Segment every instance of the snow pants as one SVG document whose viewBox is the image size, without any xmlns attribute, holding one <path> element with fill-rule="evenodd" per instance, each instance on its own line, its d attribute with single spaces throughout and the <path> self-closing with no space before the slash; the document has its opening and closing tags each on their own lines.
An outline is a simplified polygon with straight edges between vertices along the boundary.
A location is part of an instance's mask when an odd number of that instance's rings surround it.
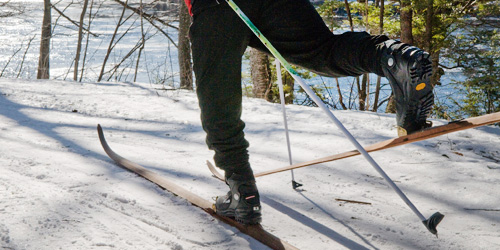
<svg viewBox="0 0 500 250">
<path fill-rule="evenodd" d="M 250 146 L 244 135 L 245 123 L 241 120 L 242 106 L 241 71 L 243 54 L 248 46 L 267 52 L 266 48 L 224 0 L 193 0 L 193 21 L 190 31 L 197 94 L 201 111 L 202 125 L 207 134 L 206 141 L 209 148 L 215 151 L 214 159 L 217 166 L 225 171 L 228 178 L 234 172 L 253 179 L 247 148 Z M 334 77 L 355 76 L 370 72 L 383 75 L 380 63 L 381 54 L 376 45 L 387 40 L 387 36 L 371 36 L 365 32 L 349 32 L 338 35 L 333 34 L 308 0 L 235 0 L 235 2 L 287 61 L 321 75 Z"/>
</svg>

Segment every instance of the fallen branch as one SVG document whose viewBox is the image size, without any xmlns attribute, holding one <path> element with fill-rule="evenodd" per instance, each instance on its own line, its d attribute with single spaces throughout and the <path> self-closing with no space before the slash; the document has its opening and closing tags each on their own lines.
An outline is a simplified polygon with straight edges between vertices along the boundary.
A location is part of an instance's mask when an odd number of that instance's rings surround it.
<svg viewBox="0 0 500 250">
<path fill-rule="evenodd" d="M 489 211 L 500 212 L 500 209 L 483 209 L 479 208 L 475 209 L 469 208 L 465 208 L 465 210 L 472 211 Z"/>
<path fill-rule="evenodd" d="M 337 198 L 334 200 L 339 201 L 350 203 L 354 203 L 368 205 L 372 205 L 372 203 L 359 201 L 351 200 L 341 199 Z"/>
</svg>

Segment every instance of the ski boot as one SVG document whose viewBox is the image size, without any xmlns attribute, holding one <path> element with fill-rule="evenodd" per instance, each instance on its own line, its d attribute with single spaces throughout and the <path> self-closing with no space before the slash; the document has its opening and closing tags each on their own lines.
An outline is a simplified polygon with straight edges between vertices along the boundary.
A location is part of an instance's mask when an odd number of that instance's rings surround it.
<svg viewBox="0 0 500 250">
<path fill-rule="evenodd" d="M 260 199 L 258 191 L 254 179 L 250 180 L 243 178 L 243 176 L 234 173 L 228 178 L 226 178 L 226 184 L 229 186 L 230 190 L 226 195 L 217 197 L 214 206 L 215 212 L 219 215 L 233 218 L 240 223 L 247 225 L 248 224 L 257 224 L 262 221 Z"/>
<path fill-rule="evenodd" d="M 431 85 L 432 67 L 429 54 L 419 48 L 393 40 L 388 40 L 382 44 L 382 69 L 390 84 L 393 91 L 396 104 L 396 116 L 399 136 L 403 136 L 431 126 L 432 123 L 426 121 L 434 102 L 433 86 Z"/>
</svg>

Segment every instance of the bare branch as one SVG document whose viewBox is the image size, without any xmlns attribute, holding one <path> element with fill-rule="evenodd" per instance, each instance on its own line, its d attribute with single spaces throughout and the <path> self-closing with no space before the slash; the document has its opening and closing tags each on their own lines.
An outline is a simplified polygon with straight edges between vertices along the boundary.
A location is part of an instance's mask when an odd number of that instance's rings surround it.
<svg viewBox="0 0 500 250">
<path fill-rule="evenodd" d="M 140 16 L 141 26 L 141 35 L 142 43 L 138 53 L 136 64 L 135 66 L 134 79 L 133 81 L 136 83 L 139 66 L 140 61 L 142 52 L 145 47 L 145 40 L 144 25 L 144 21 L 142 9 L 143 9 L 143 4 L 142 0 L 140 0 L 140 6 L 141 12 Z"/>
<path fill-rule="evenodd" d="M 23 14 L 25 11 L 25 6 L 17 4 L 10 3 L 10 0 L 7 1 L 2 3 L 0 3 L 0 18 L 10 17 Z"/>
<path fill-rule="evenodd" d="M 28 42 L 27 47 L 23 55 L 19 70 L 17 76 L 17 78 L 19 78 L 22 72 L 23 66 L 23 65 L 25 61 L 26 56 L 29 49 L 32 41 L 35 39 L 36 35 L 32 37 Z"/>
<path fill-rule="evenodd" d="M 163 31 L 164 30 L 153 22 L 157 21 L 164 25 L 178 30 L 178 27 L 173 26 L 158 18 L 152 15 L 148 14 L 143 11 L 136 8 L 130 6 L 126 3 L 121 2 L 123 1 L 117 0 L 113 0 L 128 9 L 131 10 L 137 14 L 141 15 L 142 13 L 143 18 L 147 20 L 152 26 L 156 28 L 170 40 L 174 45 L 177 49 L 178 45 L 175 42 L 167 33 Z"/>
<path fill-rule="evenodd" d="M 84 3 L 80 17 L 80 22 L 78 35 L 77 48 L 75 61 L 74 66 L 74 73 L 73 80 L 76 81 L 78 80 L 78 69 L 80 58 L 82 41 L 83 37 L 83 27 L 84 19 L 86 12 L 88 4 L 88 0 L 84 0 Z"/>
<path fill-rule="evenodd" d="M 58 9 L 53 5 L 52 4 L 52 8 L 57 12 L 63 17 L 65 18 L 79 28 L 82 26 L 82 29 L 86 31 L 88 33 L 94 36 L 94 37 L 98 37 L 99 35 L 93 33 L 89 30 L 81 25 L 77 22 L 73 20 L 69 17 L 64 14 L 63 12 Z"/>
<path fill-rule="evenodd" d="M 459 68 L 463 68 L 464 66 L 459 62 L 458 64 L 450 67 L 451 66 L 442 65 L 444 64 L 439 64 L 439 67 L 444 68 L 448 70 L 456 69 Z"/>
<path fill-rule="evenodd" d="M 123 2 L 119 0 L 113 0 L 116 2 L 139 15 L 141 15 L 147 20 L 151 23 L 153 22 L 151 21 L 156 21 L 164 25 L 175 29 L 178 30 L 179 28 L 168 23 L 164 21 L 153 15 L 146 13 L 141 9 L 136 8 L 132 7 L 126 3 Z"/>
<path fill-rule="evenodd" d="M 2 3 L 0 3 L 0 7 L 3 7 L 7 5 L 10 1 L 10 0 L 7 1 Z"/>
<path fill-rule="evenodd" d="M 6 69 L 10 63 L 11 61 L 15 56 L 22 48 L 22 47 L 20 48 L 14 52 L 14 53 L 9 59 L 4 67 L 0 73 L 0 77 L 2 77 Z"/>
<path fill-rule="evenodd" d="M 105 73 L 111 73 L 109 77 L 108 76 L 108 81 L 111 79 L 121 65 L 135 52 L 139 49 L 140 50 L 148 40 L 154 36 L 155 34 L 146 37 L 145 36 L 143 41 L 141 37 L 141 39 L 121 60 L 119 63 L 118 63 L 111 69 L 107 72 Z"/>
<path fill-rule="evenodd" d="M 84 74 L 86 63 L 87 53 L 89 42 L 89 35 L 87 35 L 86 38 L 86 43 L 83 55 L 82 66 L 80 77 L 79 81 L 81 82 Z M 88 29 L 90 29 L 93 19 L 92 13 L 94 4 L 94 0 L 91 0 L 89 11 L 88 25 Z M 99 11 L 101 6 L 102 6 L 102 2 L 101 5 L 99 5 L 96 12 L 94 16 L 95 17 Z"/>
</svg>

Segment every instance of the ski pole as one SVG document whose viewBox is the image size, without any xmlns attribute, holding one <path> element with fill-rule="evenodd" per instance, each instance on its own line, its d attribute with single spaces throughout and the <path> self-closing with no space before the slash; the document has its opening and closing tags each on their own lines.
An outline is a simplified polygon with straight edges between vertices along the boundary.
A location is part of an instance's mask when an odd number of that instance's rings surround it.
<svg viewBox="0 0 500 250">
<path fill-rule="evenodd" d="M 233 1 L 234 0 L 225 0 L 229 5 L 268 49 L 274 56 L 277 59 L 282 63 L 285 68 L 311 98 L 328 116 L 334 123 L 346 136 L 349 140 L 356 148 L 375 169 L 389 184 L 396 192 L 400 197 L 419 218 L 430 232 L 437 235 L 437 231 L 436 227 L 440 223 L 444 216 L 441 213 L 437 212 L 432 215 L 427 219 L 426 219 L 406 196 L 366 151 L 352 135 L 334 115 L 314 92 L 302 79 L 298 74 L 291 66 L 274 47 L 269 41 L 258 29 Z"/>
<path fill-rule="evenodd" d="M 280 95 L 282 109 L 283 115 L 284 125 L 286 137 L 287 145 L 289 160 L 289 164 L 292 165 L 293 163 L 292 159 L 291 146 L 287 121 L 286 114 L 285 100 L 284 89 L 281 72 L 281 68 L 280 63 L 278 59 L 276 59 L 275 62 L 276 65 L 277 79 Z M 294 190 L 299 187 L 303 186 L 302 184 L 295 181 L 295 177 L 294 172 L 295 171 L 291 170 L 292 184 L 292 186 Z"/>
</svg>

